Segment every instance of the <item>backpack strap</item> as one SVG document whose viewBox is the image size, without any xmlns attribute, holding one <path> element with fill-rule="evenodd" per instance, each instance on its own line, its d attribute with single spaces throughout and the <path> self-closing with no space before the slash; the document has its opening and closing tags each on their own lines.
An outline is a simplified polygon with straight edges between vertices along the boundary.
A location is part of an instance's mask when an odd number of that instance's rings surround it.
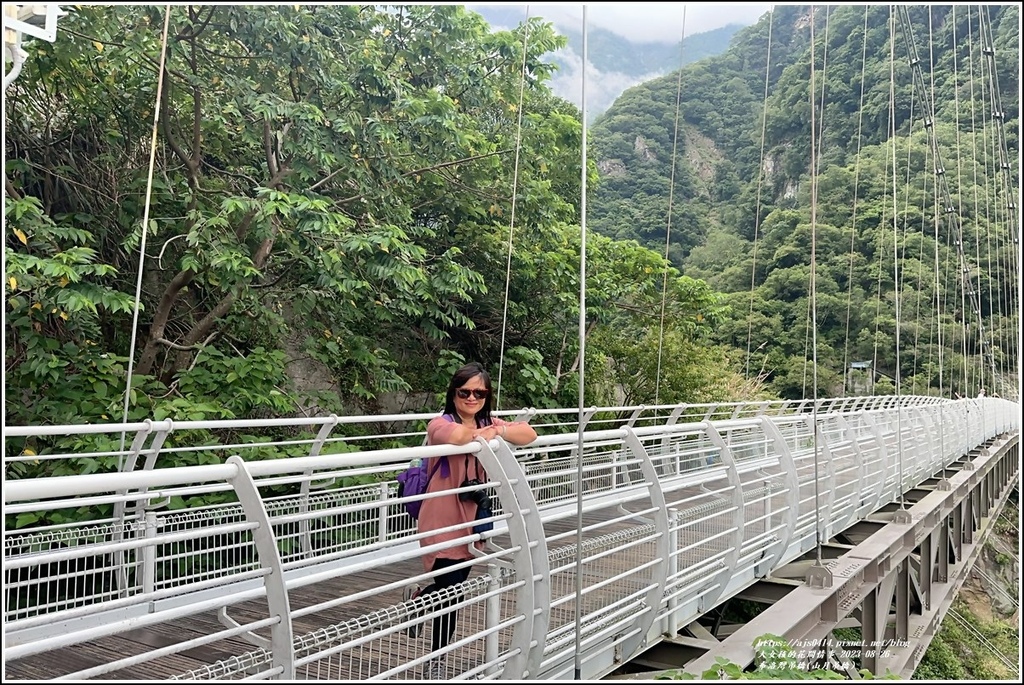
<svg viewBox="0 0 1024 685">
<path fill-rule="evenodd" d="M 430 480 L 440 467 L 442 458 L 444 461 L 446 467 L 447 465 L 447 455 L 443 455 L 435 462 L 434 466 L 428 473 L 427 479 L 424 488 L 426 489 L 429 485 Z"/>
</svg>

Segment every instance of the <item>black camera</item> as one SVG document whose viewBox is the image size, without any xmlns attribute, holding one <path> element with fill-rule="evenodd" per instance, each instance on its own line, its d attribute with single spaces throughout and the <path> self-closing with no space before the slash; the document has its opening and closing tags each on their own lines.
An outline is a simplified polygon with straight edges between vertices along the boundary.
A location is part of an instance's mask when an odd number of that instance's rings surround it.
<svg viewBox="0 0 1024 685">
<path fill-rule="evenodd" d="M 476 520 L 489 518 L 493 515 L 491 499 L 487 492 L 483 489 L 464 492 L 459 492 L 459 499 L 462 501 L 471 501 L 477 504 Z M 473 528 L 473 533 L 482 535 L 494 528 L 494 522 L 477 523 Z M 461 488 L 473 487 L 483 485 L 478 479 L 467 480 L 462 481 Z"/>
<path fill-rule="evenodd" d="M 462 501 L 470 501 L 475 502 L 480 509 L 491 509 L 491 498 L 485 490 L 475 490 L 459 492 L 459 499 Z M 483 484 L 477 479 L 463 481 L 460 487 L 463 488 L 473 487 L 482 485 Z"/>
</svg>

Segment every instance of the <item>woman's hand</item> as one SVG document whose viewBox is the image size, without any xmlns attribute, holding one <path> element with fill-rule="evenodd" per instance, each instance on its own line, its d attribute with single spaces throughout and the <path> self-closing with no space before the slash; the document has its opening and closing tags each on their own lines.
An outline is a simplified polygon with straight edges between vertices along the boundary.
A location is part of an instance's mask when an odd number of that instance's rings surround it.
<svg viewBox="0 0 1024 685">
<path fill-rule="evenodd" d="M 501 427 L 494 425 L 491 425 L 476 429 L 473 433 L 474 438 L 480 437 L 488 441 L 492 440 L 496 437 L 501 437 L 503 432 Z"/>
</svg>

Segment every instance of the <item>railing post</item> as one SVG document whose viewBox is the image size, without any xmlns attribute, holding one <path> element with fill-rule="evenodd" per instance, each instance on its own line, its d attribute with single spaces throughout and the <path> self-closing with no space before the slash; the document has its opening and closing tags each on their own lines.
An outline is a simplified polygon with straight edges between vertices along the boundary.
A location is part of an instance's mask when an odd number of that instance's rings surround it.
<svg viewBox="0 0 1024 685">
<path fill-rule="evenodd" d="M 153 431 L 153 421 L 147 418 L 144 422 L 146 428 L 137 433 L 130 448 L 131 453 L 126 461 L 122 454 L 118 459 L 119 464 L 118 468 L 119 472 L 130 472 L 134 470 L 145 443 Z M 113 563 L 117 570 L 116 575 L 120 596 L 124 597 L 128 596 L 128 583 L 124 552 L 119 550 L 113 554 Z M 127 505 L 124 500 L 113 503 L 113 517 L 120 527 L 115 534 L 115 540 L 123 540 L 127 533 L 128 521 Z M 160 431 L 155 434 L 151 450 L 158 451 L 168 431 Z M 144 500 L 139 500 L 134 511 L 138 512 L 142 510 Z M 122 495 L 127 494 L 128 490 L 123 490 L 118 493 Z"/>
<path fill-rule="evenodd" d="M 273 668 L 281 670 L 273 678 L 294 681 L 295 676 L 293 630 L 288 593 L 284 581 L 283 567 L 271 522 L 257 487 L 243 460 L 237 455 L 233 455 L 225 461 L 237 469 L 236 474 L 229 479 L 248 520 L 256 522 L 259 526 L 251 532 L 261 566 L 270 570 L 264 579 L 269 614 L 280 619 L 271 628 L 270 648 Z"/>
<path fill-rule="evenodd" d="M 637 617 L 637 635 L 619 644 L 624 659 L 630 659 L 647 647 L 647 640 L 655 623 L 669 575 L 670 562 L 669 551 L 670 544 L 669 540 L 671 527 L 666 499 L 653 462 L 644 445 L 632 428 L 627 427 L 623 444 L 633 457 L 640 461 L 640 468 L 648 484 L 649 494 L 652 506 L 655 510 L 652 521 L 658 534 L 655 544 L 654 556 L 661 562 L 650 567 L 651 588 L 648 592 L 645 601 L 648 608 L 648 618 Z M 642 619 L 644 624 L 640 625 Z"/>
<path fill-rule="evenodd" d="M 315 439 L 311 445 L 309 456 L 318 456 L 327 438 L 339 421 L 337 414 L 331 414 L 321 427 Z M 309 519 L 302 517 L 298 523 L 298 537 L 303 553 L 310 556 L 313 552 Z M 310 491 L 313 486 L 310 478 L 304 478 L 300 486 L 300 498 L 298 504 L 298 514 L 307 513 L 310 509 Z M 311 476 L 312 471 L 307 471 L 304 475 Z"/>
<path fill-rule="evenodd" d="M 500 587 L 499 578 L 500 569 L 494 564 L 488 564 L 487 573 L 489 577 L 487 591 L 490 595 L 485 601 L 485 629 L 493 629 L 500 621 L 500 604 L 501 598 L 498 592 Z M 485 674 L 490 676 L 498 672 L 498 666 L 494 663 L 498 657 L 499 645 L 497 632 L 492 632 L 487 634 L 485 639 L 484 662 L 493 664 L 485 669 Z"/>
<path fill-rule="evenodd" d="M 390 492 L 388 482 L 380 482 L 380 495 L 381 505 L 379 508 L 378 533 L 378 538 L 381 543 L 387 540 L 389 520 L 389 496 Z"/>
<path fill-rule="evenodd" d="M 782 529 L 773 567 L 778 566 L 780 560 L 786 557 L 799 517 L 799 483 L 795 463 L 790 449 L 777 425 L 770 418 L 762 417 L 760 421 L 762 429 L 767 438 L 771 441 L 778 456 L 783 476 L 783 485 L 785 489 L 786 509 L 786 524 Z"/>
<path fill-rule="evenodd" d="M 548 609 L 551 600 L 550 571 L 545 533 L 538 506 L 523 470 L 509 444 L 498 438 L 494 439 L 499 447 L 494 451 L 488 442 L 478 437 L 482 447 L 477 454 L 490 480 L 498 482 L 495 490 L 503 512 L 511 514 L 508 523 L 510 546 L 521 548 L 512 556 L 511 565 L 517 577 L 525 580 L 525 585 L 516 591 L 516 610 L 524 615 L 525 620 L 516 624 L 510 637 L 509 652 L 515 652 L 505 663 L 503 674 L 512 679 L 536 679 L 545 646 L 549 620 Z"/>
<path fill-rule="evenodd" d="M 824 529 L 819 531 L 822 540 L 828 540 L 832 535 L 832 515 L 835 499 L 835 468 L 833 456 L 825 434 L 820 425 L 821 417 L 816 423 L 813 416 L 807 417 L 807 423 L 811 429 L 818 448 L 814 455 L 814 460 L 818 460 L 819 456 L 824 457 L 819 463 L 824 472 L 818 474 L 819 483 L 815 486 L 820 494 L 824 494 L 824 511 L 820 519 Z M 819 507 L 822 503 L 818 501 L 814 504 Z"/>
<path fill-rule="evenodd" d="M 733 532 L 731 538 L 732 547 L 724 557 L 722 570 L 717 573 L 715 582 L 718 586 L 717 592 L 709 593 L 702 598 L 705 609 L 714 607 L 726 591 L 734 576 L 738 563 L 745 534 L 745 508 L 742 483 L 731 449 L 712 422 L 702 422 L 705 433 L 712 444 L 719 449 L 721 461 L 726 468 L 726 477 L 732 492 L 731 497 L 722 496 L 722 499 L 731 499 L 734 511 L 732 519 Z"/>
<path fill-rule="evenodd" d="M 668 513 L 669 528 L 668 549 L 668 570 L 667 579 L 675 578 L 679 571 L 678 546 L 678 531 L 680 514 L 677 508 L 669 508 Z M 665 634 L 671 637 L 677 636 L 679 631 L 679 618 L 676 611 L 679 603 L 677 593 L 673 592 L 668 600 L 668 612 L 666 618 Z M 666 582 L 666 589 L 669 583 Z"/>
<path fill-rule="evenodd" d="M 152 544 L 146 544 L 142 549 L 142 593 L 150 593 L 155 590 L 156 578 L 156 547 Z M 157 514 L 153 511 L 147 511 L 145 515 L 145 525 L 144 534 L 146 539 L 151 540 L 155 539 L 157 531 L 157 524 L 156 526 Z"/>
</svg>

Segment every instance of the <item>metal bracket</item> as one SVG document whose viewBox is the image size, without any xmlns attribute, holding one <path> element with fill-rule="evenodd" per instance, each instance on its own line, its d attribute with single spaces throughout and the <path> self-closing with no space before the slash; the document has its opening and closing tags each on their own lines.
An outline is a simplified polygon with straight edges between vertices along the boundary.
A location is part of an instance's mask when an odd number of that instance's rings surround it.
<svg viewBox="0 0 1024 685">
<path fill-rule="evenodd" d="M 827 567 L 815 564 L 808 570 L 807 579 L 808 586 L 818 589 L 825 589 L 833 587 L 833 577 L 831 572 Z"/>
</svg>

